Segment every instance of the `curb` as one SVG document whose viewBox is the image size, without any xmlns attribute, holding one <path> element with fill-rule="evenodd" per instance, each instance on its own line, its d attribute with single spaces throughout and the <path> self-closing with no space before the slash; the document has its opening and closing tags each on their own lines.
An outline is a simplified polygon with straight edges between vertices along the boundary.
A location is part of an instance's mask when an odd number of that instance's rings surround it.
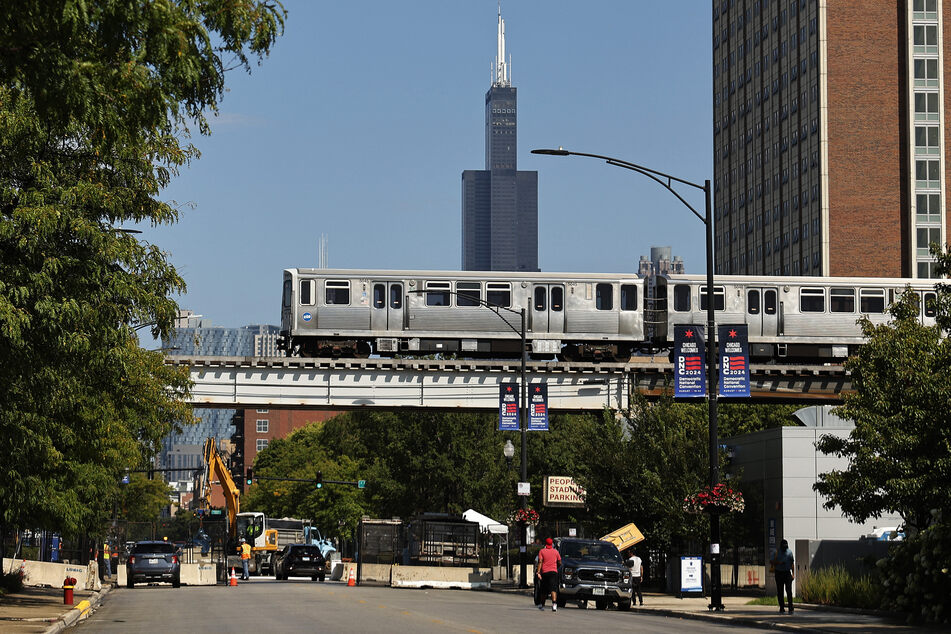
<svg viewBox="0 0 951 634">
<path fill-rule="evenodd" d="M 756 617 L 736 617 L 724 614 L 723 612 L 706 614 L 698 612 L 687 612 L 661 608 L 643 608 L 631 606 L 631 613 L 654 614 L 683 619 L 712 622 L 773 630 L 799 632 L 811 632 L 823 634 L 841 631 L 809 626 L 803 623 L 791 624 L 780 623 L 770 620 L 760 619 Z"/>
<path fill-rule="evenodd" d="M 104 585 L 100 591 L 92 594 L 88 600 L 83 600 L 63 615 L 54 623 L 44 631 L 44 634 L 56 634 L 68 628 L 72 627 L 81 620 L 85 618 L 91 611 L 100 605 L 105 595 L 108 594 L 112 587 L 111 585 Z"/>
</svg>

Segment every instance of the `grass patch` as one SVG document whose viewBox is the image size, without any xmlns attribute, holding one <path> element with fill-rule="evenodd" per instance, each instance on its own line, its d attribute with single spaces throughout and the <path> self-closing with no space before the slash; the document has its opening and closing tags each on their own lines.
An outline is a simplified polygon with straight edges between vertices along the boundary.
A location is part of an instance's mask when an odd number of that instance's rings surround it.
<svg viewBox="0 0 951 634">
<path fill-rule="evenodd" d="M 811 573 L 798 587 L 799 595 L 802 601 L 824 605 L 870 609 L 881 609 L 884 598 L 881 586 L 869 575 L 856 576 L 841 566 L 834 566 Z"/>
<path fill-rule="evenodd" d="M 778 606 L 778 597 L 775 595 L 769 595 L 767 596 L 757 597 L 751 600 L 746 603 L 748 605 L 763 605 Z M 794 603 L 798 603 L 803 600 L 798 597 L 794 597 Z"/>
</svg>

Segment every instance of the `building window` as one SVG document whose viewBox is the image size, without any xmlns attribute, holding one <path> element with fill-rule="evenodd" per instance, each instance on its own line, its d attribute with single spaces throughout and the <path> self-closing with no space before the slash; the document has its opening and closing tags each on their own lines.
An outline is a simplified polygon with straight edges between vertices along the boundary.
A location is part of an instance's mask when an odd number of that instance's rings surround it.
<svg viewBox="0 0 951 634">
<path fill-rule="evenodd" d="M 937 278 L 936 266 L 936 262 L 918 262 L 917 265 L 918 278 Z"/>
<path fill-rule="evenodd" d="M 263 451 L 267 447 L 269 443 L 269 439 L 256 439 L 256 451 L 259 452 Z"/>
<path fill-rule="evenodd" d="M 917 54 L 938 54 L 937 25 L 915 25 L 913 29 L 914 47 L 913 51 Z"/>
<path fill-rule="evenodd" d="M 940 233 L 940 228 L 933 228 L 919 227 L 916 229 L 917 241 L 916 252 L 919 257 L 929 255 L 930 243 L 936 243 L 941 244 Z"/>
<path fill-rule="evenodd" d="M 914 0 L 913 7 L 913 20 L 937 20 L 937 0 Z"/>
<path fill-rule="evenodd" d="M 269 411 L 269 409 L 257 409 L 256 412 L 259 413 L 268 413 Z"/>
<path fill-rule="evenodd" d="M 915 106 L 915 121 L 939 121 L 939 94 L 932 92 L 916 92 L 914 96 Z"/>
<path fill-rule="evenodd" d="M 940 194 L 935 193 L 931 194 L 916 194 L 916 220 L 919 222 L 933 222 L 937 223 L 941 221 Z"/>
<path fill-rule="evenodd" d="M 940 187 L 940 161 L 936 159 L 931 159 L 927 160 L 916 160 L 916 188 L 937 189 Z"/>
<path fill-rule="evenodd" d="M 932 155 L 936 156 L 940 154 L 939 128 L 936 126 L 915 126 L 915 154 L 919 156 L 924 155 Z"/>
<path fill-rule="evenodd" d="M 265 419 L 256 419 L 256 433 L 268 433 L 269 429 L 269 420 Z"/>
<path fill-rule="evenodd" d="M 938 87 L 938 60 L 934 58 L 927 59 L 914 59 L 914 83 L 915 87 Z"/>
</svg>

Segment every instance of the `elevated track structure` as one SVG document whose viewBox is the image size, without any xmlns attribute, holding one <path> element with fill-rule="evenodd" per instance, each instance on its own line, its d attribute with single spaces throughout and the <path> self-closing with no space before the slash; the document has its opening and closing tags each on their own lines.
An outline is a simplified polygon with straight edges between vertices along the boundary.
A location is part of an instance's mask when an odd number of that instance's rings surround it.
<svg viewBox="0 0 951 634">
<path fill-rule="evenodd" d="M 263 357 L 169 356 L 165 364 L 188 367 L 194 384 L 190 400 L 193 406 L 207 408 L 283 408 L 345 410 L 369 407 L 388 409 L 405 408 L 428 408 L 497 411 L 501 384 L 519 382 L 519 360 L 394 359 L 390 358 L 347 359 Z M 572 412 L 627 408 L 635 391 L 653 400 L 673 389 L 672 365 L 666 357 L 640 357 L 627 363 L 553 362 L 529 362 L 526 369 L 529 382 L 547 384 L 549 411 Z M 761 403 L 772 402 L 813 404 L 817 402 L 833 404 L 841 402 L 843 394 L 851 390 L 851 378 L 841 365 L 751 365 L 751 398 L 738 400 Z"/>
</svg>

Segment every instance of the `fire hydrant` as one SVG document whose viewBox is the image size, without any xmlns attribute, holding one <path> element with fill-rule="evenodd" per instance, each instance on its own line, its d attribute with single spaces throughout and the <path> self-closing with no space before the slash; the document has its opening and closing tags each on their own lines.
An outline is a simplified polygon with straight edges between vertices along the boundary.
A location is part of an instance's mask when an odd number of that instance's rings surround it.
<svg viewBox="0 0 951 634">
<path fill-rule="evenodd" d="M 63 590 L 64 588 L 64 605 L 73 605 L 74 601 L 74 588 L 77 581 L 74 577 L 66 577 L 64 581 Z"/>
</svg>

